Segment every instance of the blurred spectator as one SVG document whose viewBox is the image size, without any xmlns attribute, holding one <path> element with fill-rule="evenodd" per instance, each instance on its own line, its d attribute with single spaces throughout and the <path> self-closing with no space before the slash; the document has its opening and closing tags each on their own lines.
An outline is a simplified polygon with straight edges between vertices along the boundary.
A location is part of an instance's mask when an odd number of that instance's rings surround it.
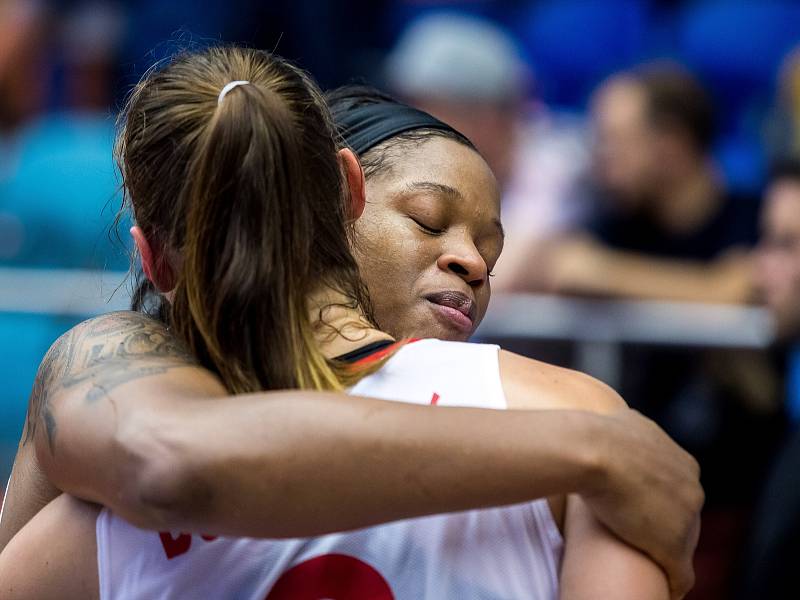
<svg viewBox="0 0 800 600">
<path fill-rule="evenodd" d="M 79 3 L 62 14 L 51 13 L 35 2 L 0 2 L 0 172 L 0 267 L 127 270 L 128 263 L 125 245 L 115 240 L 110 228 L 119 205 L 118 184 L 113 158 L 114 115 L 111 109 L 116 53 L 122 32 L 120 16 L 111 3 Z M 4 383 L 0 396 L 0 460 L 12 454 L 12 440 L 18 439 L 31 385 L 39 362 L 52 341 L 81 318 L 74 316 L 11 313 L 7 309 L 0 311 L 0 378 Z M 5 296 L 0 284 L 0 306 Z M 49 104 L 56 104 L 57 109 L 44 109 Z M 0 478 L 6 465 L 0 464 Z M 65 290 L 53 289 L 54 296 Z"/>
<path fill-rule="evenodd" d="M 762 236 L 758 256 L 758 285 L 767 307 L 774 316 L 779 342 L 787 347 L 786 408 L 792 426 L 792 430 L 770 473 L 753 521 L 751 536 L 742 565 L 744 576 L 739 598 L 743 600 L 757 597 L 765 600 L 800 597 L 800 583 L 796 571 L 796 560 L 800 553 L 800 421 L 800 161 L 783 163 L 774 172 L 766 193 L 762 224 Z"/>
<path fill-rule="evenodd" d="M 779 75 L 776 105 L 769 117 L 767 124 L 767 137 L 770 152 L 774 158 L 791 155 L 800 157 L 800 45 L 784 59 Z"/>
<path fill-rule="evenodd" d="M 791 347 L 789 352 L 786 407 L 790 419 L 796 423 L 800 422 L 800 162 L 785 162 L 775 169 L 765 195 L 765 203 L 762 219 L 762 234 L 758 254 L 757 284 L 765 303 L 774 318 L 777 339 Z"/>
<path fill-rule="evenodd" d="M 113 159 L 114 115 L 111 109 L 114 65 L 123 29 L 120 15 L 112 3 L 82 2 L 61 16 L 51 29 L 50 39 L 27 37 L 24 46 L 33 58 L 51 52 L 59 59 L 63 109 L 27 115 L 27 121 L 17 120 L 7 168 L 0 181 L 0 264 L 11 266 L 77 268 L 126 268 L 125 254 L 109 240 L 107 233 L 114 216 L 113 200 L 117 197 L 117 181 Z M 48 70 L 40 67 L 31 71 L 34 76 L 8 80 L 8 97 L 31 97 L 32 91 L 42 89 L 33 84 L 30 89 L 20 90 L 36 79 L 47 80 Z M 43 102 L 40 98 L 29 105 L 41 109 Z M 18 62 L 26 64 L 34 58 L 25 59 L 21 56 Z"/>
<path fill-rule="evenodd" d="M 530 74 L 520 58 L 514 41 L 504 29 L 483 18 L 450 12 L 429 14 L 412 23 L 398 42 L 387 61 L 387 76 L 390 87 L 405 99 L 451 124 L 470 138 L 491 166 L 503 190 L 503 218 L 507 234 L 505 256 L 529 237 L 537 238 L 570 227 L 581 214 L 579 202 L 571 202 L 570 186 L 588 162 L 582 131 L 576 125 L 576 120 L 552 114 L 541 104 L 526 99 L 530 85 Z"/>
<path fill-rule="evenodd" d="M 529 256 L 537 258 L 514 273 L 505 273 L 511 287 L 544 289 L 557 292 L 639 298 L 721 302 L 746 302 L 752 293 L 750 262 L 741 250 L 756 243 L 758 200 L 727 193 L 710 154 L 714 139 L 714 114 L 710 99 L 698 82 L 679 67 L 669 64 L 653 64 L 612 77 L 595 94 L 592 109 L 595 132 L 593 176 L 599 198 L 593 223 L 583 234 L 567 237 L 530 249 Z"/>
<path fill-rule="evenodd" d="M 514 273 L 497 273 L 511 289 L 542 289 L 555 292 L 628 298 L 721 302 L 747 302 L 753 294 L 752 258 L 746 250 L 757 241 L 759 199 L 728 194 L 710 153 L 715 140 L 715 114 L 709 97 L 694 77 L 675 65 L 660 62 L 615 75 L 598 88 L 591 105 L 594 134 L 592 181 L 597 199 L 596 213 L 584 232 L 554 238 L 529 247 L 528 259 Z M 708 507 L 698 557 L 699 583 L 695 598 L 728 598 L 733 563 L 740 549 L 749 512 L 783 424 L 778 410 L 779 383 L 764 356 L 754 353 L 637 347 L 626 348 L 620 392 L 632 405 L 654 419 L 700 460 Z"/>
<path fill-rule="evenodd" d="M 35 0 L 1 0 L 0 5 L 0 158 L 2 158 L 2 140 L 9 135 L 21 124 L 42 110 L 46 97 L 48 79 L 42 75 L 47 72 L 47 38 L 49 19 L 43 3 Z"/>
<path fill-rule="evenodd" d="M 63 95 L 63 104 L 72 110 L 93 111 L 108 114 L 113 104 L 119 54 L 126 24 L 121 7 L 115 2 L 92 0 L 80 4 L 65 15 L 61 28 L 62 51 L 60 55 L 64 86 Z"/>
</svg>

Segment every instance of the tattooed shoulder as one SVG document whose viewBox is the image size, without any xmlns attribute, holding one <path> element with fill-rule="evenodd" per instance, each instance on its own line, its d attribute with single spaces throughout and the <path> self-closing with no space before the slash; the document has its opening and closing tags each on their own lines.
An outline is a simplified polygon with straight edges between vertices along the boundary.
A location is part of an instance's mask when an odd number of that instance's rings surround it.
<svg viewBox="0 0 800 600">
<path fill-rule="evenodd" d="M 165 373 L 171 369 L 197 365 L 196 361 L 162 323 L 140 313 L 125 311 L 107 314 L 85 321 L 64 334 L 51 346 L 40 365 L 31 394 L 23 439 L 23 445 L 34 439 L 38 428 L 43 426 L 52 452 L 56 430 L 56 422 L 51 411 L 50 400 L 55 393 L 86 384 L 86 390 L 81 389 L 87 401 L 93 402 L 106 395 L 117 386 L 141 378 Z"/>
</svg>

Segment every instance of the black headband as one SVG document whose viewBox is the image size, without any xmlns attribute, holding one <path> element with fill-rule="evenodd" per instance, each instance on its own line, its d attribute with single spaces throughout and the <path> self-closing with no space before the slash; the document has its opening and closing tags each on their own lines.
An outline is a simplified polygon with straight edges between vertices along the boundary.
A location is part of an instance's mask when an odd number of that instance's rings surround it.
<svg viewBox="0 0 800 600">
<path fill-rule="evenodd" d="M 350 148 L 360 155 L 386 140 L 401 133 L 417 129 L 434 129 L 451 132 L 466 140 L 464 136 L 448 125 L 424 112 L 402 104 L 391 102 L 377 102 L 339 111 L 334 110 L 334 120 L 338 130 Z"/>
</svg>

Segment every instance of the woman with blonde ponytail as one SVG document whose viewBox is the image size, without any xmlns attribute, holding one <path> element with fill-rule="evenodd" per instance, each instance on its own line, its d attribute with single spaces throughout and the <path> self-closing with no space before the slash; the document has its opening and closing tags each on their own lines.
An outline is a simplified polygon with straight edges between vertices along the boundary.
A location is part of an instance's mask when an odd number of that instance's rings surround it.
<svg viewBox="0 0 800 600">
<path fill-rule="evenodd" d="M 370 306 L 347 242 L 341 201 L 333 207 L 330 198 L 344 198 L 343 183 L 329 114 L 317 90 L 305 74 L 278 57 L 260 51 L 235 48 L 214 48 L 201 55 L 179 57 L 167 69 L 154 73 L 136 88 L 126 110 L 119 156 L 125 191 L 136 225 L 133 236 L 142 255 L 154 252 L 153 243 L 179 259 L 165 265 L 170 281 L 160 281 L 158 273 L 149 272 L 148 279 L 170 296 L 165 316 L 170 327 L 202 365 L 217 373 L 229 391 L 238 393 L 280 388 L 341 389 L 344 375 L 334 363 L 322 359 L 313 338 L 307 307 L 307 298 L 319 287 L 335 289 L 356 306 Z"/>
</svg>

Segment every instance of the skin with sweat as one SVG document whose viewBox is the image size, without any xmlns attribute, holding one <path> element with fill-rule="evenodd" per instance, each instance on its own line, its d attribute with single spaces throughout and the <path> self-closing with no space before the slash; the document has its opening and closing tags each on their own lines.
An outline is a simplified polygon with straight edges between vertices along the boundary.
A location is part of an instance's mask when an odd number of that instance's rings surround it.
<svg viewBox="0 0 800 600">
<path fill-rule="evenodd" d="M 497 182 L 484 160 L 473 150 L 455 141 L 443 138 L 433 138 L 404 150 L 403 161 L 392 160 L 389 168 L 366 179 L 366 205 L 362 216 L 356 223 L 354 251 L 372 298 L 376 318 L 381 328 L 399 338 L 421 336 L 453 340 L 467 340 L 485 315 L 490 297 L 490 274 L 503 248 L 503 233 L 500 221 L 500 197 Z"/>
</svg>

